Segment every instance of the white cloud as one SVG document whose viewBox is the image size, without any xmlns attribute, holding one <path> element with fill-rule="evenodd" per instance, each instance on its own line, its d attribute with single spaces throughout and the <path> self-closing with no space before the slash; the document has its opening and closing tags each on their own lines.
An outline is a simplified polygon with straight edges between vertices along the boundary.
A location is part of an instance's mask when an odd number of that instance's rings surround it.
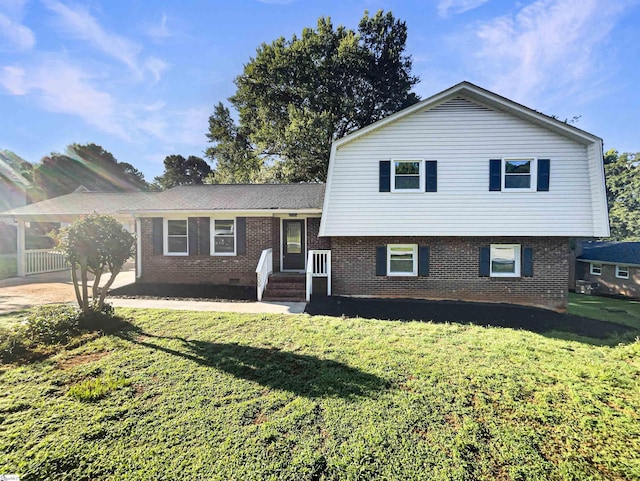
<svg viewBox="0 0 640 481">
<path fill-rule="evenodd" d="M 485 3 L 490 0 L 440 0 L 437 6 L 438 14 L 442 17 L 448 17 L 450 13 L 457 14 L 461 14 L 470 10 L 477 8 Z"/>
<path fill-rule="evenodd" d="M 4 37 L 10 47 L 20 51 L 29 50 L 33 48 L 36 42 L 36 37 L 33 31 L 27 27 L 13 20 L 0 12 L 0 35 Z"/>
<path fill-rule="evenodd" d="M 25 95 L 28 91 L 25 87 L 25 71 L 21 68 L 13 66 L 4 66 L 0 72 L 0 83 L 11 95 Z"/>
<path fill-rule="evenodd" d="M 131 69 L 138 77 L 142 78 L 145 70 L 151 73 L 155 81 L 159 80 L 161 73 L 169 66 L 159 59 L 152 57 L 143 60 L 139 59 L 142 49 L 140 45 L 114 33 L 107 32 L 89 12 L 81 7 L 72 8 L 56 0 L 46 0 L 45 5 L 57 15 L 61 25 L 69 34 L 78 39 L 87 41 L 95 48 L 107 55 L 121 62 Z"/>
<path fill-rule="evenodd" d="M 159 24 L 155 25 L 148 26 L 146 29 L 146 33 L 151 37 L 156 40 L 160 40 L 174 36 L 167 26 L 167 15 L 163 13 Z"/>
<path fill-rule="evenodd" d="M 539 0 L 523 8 L 516 15 L 500 17 L 481 25 L 476 34 L 481 46 L 477 54 L 478 65 L 491 84 L 491 88 L 520 102 L 531 103 L 543 90 L 548 97 L 549 92 L 574 91 L 596 74 L 602 58 L 598 49 L 613 28 L 625 2 L 611 2 L 607 0 Z"/>
</svg>

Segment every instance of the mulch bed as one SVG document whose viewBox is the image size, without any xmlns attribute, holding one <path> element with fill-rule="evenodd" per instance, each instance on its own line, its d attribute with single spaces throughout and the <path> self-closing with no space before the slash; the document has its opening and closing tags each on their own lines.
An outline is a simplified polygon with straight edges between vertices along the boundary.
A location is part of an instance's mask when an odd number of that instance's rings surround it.
<svg viewBox="0 0 640 481">
<path fill-rule="evenodd" d="M 210 285 L 147 283 L 135 283 L 115 289 L 109 291 L 109 297 L 136 298 L 152 298 L 206 300 L 214 300 L 230 302 L 255 302 L 256 298 L 256 291 L 255 287 L 223 285 Z"/>
<path fill-rule="evenodd" d="M 538 308 L 502 304 L 444 301 L 432 301 L 408 299 L 370 299 L 339 297 L 313 298 L 304 311 L 311 315 L 325 315 L 408 321 L 414 320 L 438 322 L 442 323 L 447 322 L 522 329 L 538 333 L 553 331 L 560 331 L 597 339 L 604 339 L 617 334 L 623 334 L 634 329 L 621 324 L 574 316 Z"/>
</svg>

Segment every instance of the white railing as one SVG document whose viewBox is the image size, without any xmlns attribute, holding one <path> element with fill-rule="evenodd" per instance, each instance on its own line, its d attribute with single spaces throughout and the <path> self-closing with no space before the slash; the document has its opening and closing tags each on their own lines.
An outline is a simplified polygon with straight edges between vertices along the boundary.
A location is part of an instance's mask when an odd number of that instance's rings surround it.
<svg viewBox="0 0 640 481">
<path fill-rule="evenodd" d="M 308 253 L 306 276 L 306 301 L 309 302 L 311 298 L 313 278 L 316 277 L 327 277 L 327 295 L 331 295 L 331 250 L 310 250 Z"/>
<path fill-rule="evenodd" d="M 256 270 L 257 280 L 257 300 L 261 301 L 265 289 L 267 285 L 269 276 L 273 273 L 273 258 L 272 249 L 270 248 L 262 251 Z"/>
<path fill-rule="evenodd" d="M 25 275 L 35 274 L 65 270 L 69 268 L 69 267 L 62 253 L 51 249 L 39 249 L 35 250 L 25 250 Z"/>
</svg>

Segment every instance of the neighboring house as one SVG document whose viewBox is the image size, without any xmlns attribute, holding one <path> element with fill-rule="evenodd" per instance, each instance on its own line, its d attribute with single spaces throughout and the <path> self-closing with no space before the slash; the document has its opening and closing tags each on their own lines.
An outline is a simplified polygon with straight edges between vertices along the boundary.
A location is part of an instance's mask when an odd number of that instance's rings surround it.
<svg viewBox="0 0 640 481">
<path fill-rule="evenodd" d="M 569 237 L 607 237 L 609 233 L 601 139 L 469 83 L 463 82 L 333 143 L 326 186 L 319 184 L 263 185 L 210 185 L 175 187 L 117 211 L 135 219 L 137 238 L 137 282 L 258 285 L 258 299 L 267 274 L 307 272 L 307 290 L 312 276 L 328 276 L 328 293 L 347 296 L 404 297 L 516 303 L 566 310 L 568 290 Z"/>
<path fill-rule="evenodd" d="M 640 242 L 583 242 L 582 247 L 582 253 L 576 258 L 576 286 L 585 282 L 590 285 L 594 285 L 593 293 L 597 294 L 614 295 L 636 298 L 640 298 Z"/>
</svg>

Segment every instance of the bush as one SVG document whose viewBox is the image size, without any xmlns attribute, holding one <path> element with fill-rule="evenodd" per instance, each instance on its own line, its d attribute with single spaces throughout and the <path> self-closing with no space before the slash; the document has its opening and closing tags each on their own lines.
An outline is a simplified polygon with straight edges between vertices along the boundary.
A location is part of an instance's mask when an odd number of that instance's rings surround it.
<svg viewBox="0 0 640 481">
<path fill-rule="evenodd" d="M 106 376 L 99 378 L 86 380 L 70 387 L 68 394 L 77 400 L 85 402 L 92 402 L 103 398 L 112 391 L 122 387 L 128 386 L 132 383 L 128 379 L 120 377 L 115 378 L 110 376 Z"/>
<path fill-rule="evenodd" d="M 0 360 L 3 362 L 10 362 L 22 355 L 25 351 L 25 348 L 22 333 L 15 329 L 4 328 L 0 328 Z"/>
<path fill-rule="evenodd" d="M 27 316 L 21 328 L 25 340 L 35 344 L 53 344 L 64 343 L 71 337 L 79 332 L 79 324 L 81 311 L 75 306 L 61 304 L 59 305 L 46 305 L 33 308 Z"/>
<path fill-rule="evenodd" d="M 79 327 L 82 329 L 96 331 L 111 331 L 117 325 L 114 309 L 111 304 L 105 303 L 100 310 L 99 301 L 95 300 L 90 306 L 90 310 L 86 313 L 81 313 L 79 319 Z"/>
</svg>

